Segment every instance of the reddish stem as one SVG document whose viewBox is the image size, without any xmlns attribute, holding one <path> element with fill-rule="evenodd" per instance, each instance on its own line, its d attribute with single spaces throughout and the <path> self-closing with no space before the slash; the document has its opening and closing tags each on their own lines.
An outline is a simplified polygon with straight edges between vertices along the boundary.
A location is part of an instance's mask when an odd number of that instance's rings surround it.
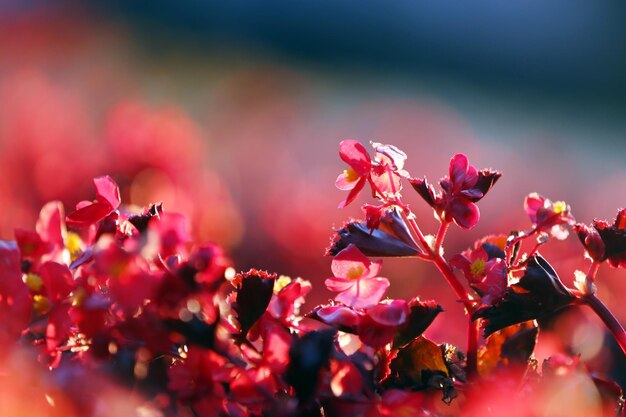
<svg viewBox="0 0 626 417">
<path fill-rule="evenodd" d="M 450 222 L 444 221 L 442 221 L 439 228 L 436 238 L 434 249 L 434 252 L 439 253 L 443 243 L 446 234 L 450 224 Z"/>
<path fill-rule="evenodd" d="M 463 285 L 452 271 L 446 260 L 439 254 L 433 254 L 433 262 L 437 268 L 455 292 L 460 301 L 462 301 L 465 306 L 467 315 L 472 312 L 474 307 L 473 298 L 465 288 Z"/>
<path fill-rule="evenodd" d="M 468 334 L 466 371 L 469 379 L 477 374 L 477 361 L 478 342 L 479 334 L 477 321 L 472 321 L 471 316 L 474 306 L 472 301 L 472 297 L 455 275 L 447 262 L 440 253 L 439 247 L 435 242 L 435 251 L 426 242 L 425 248 L 429 253 L 434 264 L 455 292 L 457 296 L 464 304 L 466 312 L 468 315 Z M 407 216 L 407 221 L 410 227 L 420 240 L 426 241 L 412 216 Z M 449 224 L 444 222 L 440 227 L 437 239 L 440 246 Z"/>
<path fill-rule="evenodd" d="M 393 203 L 403 208 L 403 213 L 412 232 L 413 232 L 431 260 L 452 288 L 459 299 L 464 304 L 466 312 L 468 315 L 468 343 L 466 371 L 469 377 L 477 374 L 477 361 L 478 339 L 479 335 L 478 328 L 478 323 L 471 320 L 471 316 L 474 306 L 472 297 L 453 272 L 451 268 L 445 259 L 441 254 L 441 247 L 450 223 L 446 221 L 442 221 L 435 240 L 434 247 L 431 247 L 415 221 L 415 216 L 408 207 L 403 203 L 399 197 L 395 197 L 393 201 L 384 201 L 387 203 Z M 385 200 L 384 196 L 371 180 L 370 182 L 375 191 Z M 391 172 L 390 174 L 392 190 L 396 191 Z"/>
<path fill-rule="evenodd" d="M 603 322 L 610 331 L 619 345 L 625 355 L 626 355 L 626 332 L 620 323 L 601 300 L 593 294 L 587 294 L 582 297 L 582 301 L 586 303 L 596 314 Z"/>
<path fill-rule="evenodd" d="M 593 282 L 595 281 L 595 277 L 597 273 L 601 263 L 596 261 L 594 261 L 590 266 L 590 267 L 586 275 L 587 279 L 591 280 Z"/>
<path fill-rule="evenodd" d="M 467 376 L 468 380 L 472 379 L 477 375 L 478 371 L 478 347 L 479 331 L 478 320 L 472 322 L 471 316 L 468 316 L 468 332 L 466 368 Z"/>
</svg>

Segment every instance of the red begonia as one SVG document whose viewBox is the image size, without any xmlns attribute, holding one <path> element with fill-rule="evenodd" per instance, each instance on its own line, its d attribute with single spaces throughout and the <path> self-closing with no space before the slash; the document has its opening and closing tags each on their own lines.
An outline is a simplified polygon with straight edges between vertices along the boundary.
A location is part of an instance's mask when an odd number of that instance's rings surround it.
<svg viewBox="0 0 626 417">
<path fill-rule="evenodd" d="M 79 228 L 83 228 L 96 223 L 102 220 L 118 208 L 121 202 L 118 186 L 112 178 L 108 176 L 94 178 L 94 183 L 96 190 L 96 201 L 83 201 L 78 204 L 75 211 L 69 214 L 66 219 L 67 225 L 71 227 Z"/>
<path fill-rule="evenodd" d="M 450 159 L 449 175 L 440 180 L 441 192 L 435 192 L 434 188 L 425 179 L 410 178 L 411 185 L 429 205 L 433 207 L 439 218 L 443 221 L 453 221 L 463 229 L 471 229 L 479 222 L 480 212 L 476 203 L 484 196 L 500 177 L 501 173 L 487 169 L 479 171 L 474 166 L 469 164 L 468 158 L 463 154 L 456 154 Z"/>
</svg>

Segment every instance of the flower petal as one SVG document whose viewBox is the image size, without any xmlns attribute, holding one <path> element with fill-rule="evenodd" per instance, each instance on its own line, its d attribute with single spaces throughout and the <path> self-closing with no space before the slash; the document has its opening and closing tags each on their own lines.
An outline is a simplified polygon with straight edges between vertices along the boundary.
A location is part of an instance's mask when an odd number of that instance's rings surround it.
<svg viewBox="0 0 626 417">
<path fill-rule="evenodd" d="M 467 172 L 463 180 L 461 188 L 466 189 L 470 188 L 474 186 L 478 180 L 478 171 L 475 166 L 471 165 L 469 165 L 467 171 Z"/>
<path fill-rule="evenodd" d="M 364 146 L 358 140 L 348 139 L 350 140 L 345 140 L 340 143 L 340 148 L 339 152 L 341 159 L 345 162 L 361 177 L 368 175 L 371 168 L 371 159 Z"/>
<path fill-rule="evenodd" d="M 351 190 L 356 186 L 360 177 L 356 180 L 349 180 L 349 176 L 344 172 L 344 173 L 339 174 L 335 182 L 335 186 L 339 189 L 344 191 Z"/>
<path fill-rule="evenodd" d="M 69 227 L 82 228 L 98 222 L 110 214 L 113 209 L 108 203 L 97 202 L 83 207 L 69 214 L 66 218 L 66 222 Z"/>
<path fill-rule="evenodd" d="M 527 195 L 524 201 L 524 209 L 531 219 L 532 222 L 535 223 L 537 218 L 536 215 L 538 210 L 544 206 L 545 198 L 536 193 L 532 193 Z"/>
<path fill-rule="evenodd" d="M 403 325 L 406 321 L 410 312 L 407 300 L 399 299 L 397 300 L 386 300 L 368 309 L 367 314 L 378 324 L 386 326 L 398 326 Z"/>
<path fill-rule="evenodd" d="M 102 203 L 109 204 L 113 210 L 118 208 L 121 202 L 120 194 L 119 189 L 115 181 L 111 177 L 107 176 L 98 177 L 93 179 L 96 190 L 96 197 L 98 201 Z"/>
<path fill-rule="evenodd" d="M 329 278 L 324 281 L 326 286 L 330 291 L 341 292 L 347 290 L 354 285 L 355 281 L 345 278 Z"/>
<path fill-rule="evenodd" d="M 450 161 L 449 172 L 449 177 L 452 183 L 460 185 L 463 181 L 468 172 L 469 162 L 467 156 L 463 154 L 457 154 L 452 157 Z"/>
<path fill-rule="evenodd" d="M 53 243 L 61 249 L 64 245 L 64 238 L 66 234 L 64 219 L 64 213 L 63 204 L 59 201 L 52 201 L 43 206 L 40 212 L 36 225 L 36 230 L 39 235 L 44 241 Z"/>
<path fill-rule="evenodd" d="M 315 317 L 321 321 L 336 328 L 343 330 L 349 329 L 354 332 L 359 322 L 360 317 L 358 313 L 348 307 L 339 305 L 327 306 L 321 308 L 315 312 Z"/>
<path fill-rule="evenodd" d="M 354 201 L 358 194 L 363 188 L 367 182 L 367 178 L 365 177 L 361 177 L 351 190 L 345 200 L 342 201 L 338 206 L 338 208 L 343 208 L 345 207 L 353 201 Z"/>
<path fill-rule="evenodd" d="M 390 164 L 393 170 L 397 171 L 403 169 L 407 157 L 406 153 L 401 150 L 393 145 L 377 143 L 372 143 L 376 153 L 375 157 L 378 162 L 386 163 Z"/>
<path fill-rule="evenodd" d="M 452 198 L 448 204 L 446 210 L 452 217 L 457 225 L 465 229 L 471 229 L 478 223 L 480 216 L 480 212 L 478 208 L 475 204 L 464 198 Z"/>
<path fill-rule="evenodd" d="M 377 304 L 383 296 L 390 284 L 386 278 L 382 278 L 365 278 L 357 280 L 351 288 L 335 297 L 335 300 L 343 303 L 354 308 L 366 308 Z"/>
<path fill-rule="evenodd" d="M 358 278 L 347 275 L 356 268 L 362 268 L 363 272 L 364 272 L 370 268 L 371 262 L 355 245 L 351 244 L 336 255 L 332 262 L 331 267 L 334 276 L 340 278 Z"/>
</svg>

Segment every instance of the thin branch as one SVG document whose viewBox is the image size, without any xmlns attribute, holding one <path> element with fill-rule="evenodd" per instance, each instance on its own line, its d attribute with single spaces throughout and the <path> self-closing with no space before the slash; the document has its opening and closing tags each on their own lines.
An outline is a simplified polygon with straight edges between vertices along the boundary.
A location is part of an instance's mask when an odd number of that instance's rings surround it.
<svg viewBox="0 0 626 417">
<path fill-rule="evenodd" d="M 626 332 L 622 326 L 616 318 L 601 300 L 593 294 L 585 294 L 582 299 L 596 314 L 603 322 L 612 334 L 625 355 L 626 355 Z"/>
</svg>

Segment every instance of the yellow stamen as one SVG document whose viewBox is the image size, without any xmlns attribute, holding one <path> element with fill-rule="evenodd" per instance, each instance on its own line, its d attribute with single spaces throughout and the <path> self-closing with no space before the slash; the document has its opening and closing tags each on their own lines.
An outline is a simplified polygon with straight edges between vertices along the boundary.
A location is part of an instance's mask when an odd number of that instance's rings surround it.
<svg viewBox="0 0 626 417">
<path fill-rule="evenodd" d="M 344 170 L 343 173 L 345 176 L 347 182 L 352 182 L 357 181 L 360 177 L 358 173 L 351 168 Z"/>
<path fill-rule="evenodd" d="M 38 312 L 38 313 L 43 314 L 47 312 L 51 309 L 52 306 L 49 299 L 47 297 L 40 295 L 35 295 L 33 298 L 33 309 Z"/>
<path fill-rule="evenodd" d="M 65 241 L 65 246 L 70 253 L 70 257 L 72 261 L 76 259 L 81 252 L 81 247 L 82 241 L 79 235 L 73 232 L 68 232 Z"/>
<path fill-rule="evenodd" d="M 361 265 L 357 266 L 354 266 L 349 269 L 347 273 L 347 277 L 350 279 L 355 279 L 360 278 L 363 274 L 365 270 L 365 267 Z"/>
<path fill-rule="evenodd" d="M 560 214 L 566 211 L 568 207 L 567 208 L 567 204 L 563 201 L 557 201 L 552 204 L 552 209 L 556 214 Z"/>
<path fill-rule="evenodd" d="M 288 285 L 292 281 L 290 277 L 285 275 L 280 275 L 276 280 L 274 285 L 273 290 L 274 293 L 278 293 L 281 289 Z"/>
<path fill-rule="evenodd" d="M 23 279 L 25 283 L 32 292 L 38 292 L 41 288 L 43 286 L 43 282 L 40 276 L 36 274 L 32 273 L 29 273 L 25 275 L 24 279 Z"/>
<path fill-rule="evenodd" d="M 84 288 L 80 287 L 72 293 L 71 298 L 72 306 L 76 307 L 82 305 L 83 302 L 88 298 L 88 294 L 86 290 Z"/>
<path fill-rule="evenodd" d="M 484 259 L 479 258 L 474 261 L 470 266 L 470 271 L 473 276 L 478 276 L 483 274 L 485 270 L 485 265 L 486 263 Z"/>
</svg>

